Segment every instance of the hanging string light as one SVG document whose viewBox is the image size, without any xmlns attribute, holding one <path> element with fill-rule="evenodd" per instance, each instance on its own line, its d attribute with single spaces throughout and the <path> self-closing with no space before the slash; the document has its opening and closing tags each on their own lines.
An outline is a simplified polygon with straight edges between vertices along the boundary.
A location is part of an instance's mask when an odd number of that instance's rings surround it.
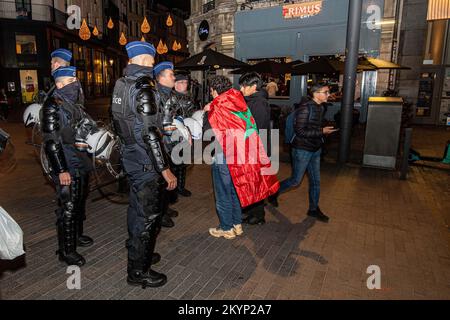
<svg viewBox="0 0 450 320">
<path fill-rule="evenodd" d="M 146 40 L 143 34 L 140 41 L 145 42 L 146 42 Z"/>
<path fill-rule="evenodd" d="M 164 49 L 163 47 L 164 51 L 164 54 L 168 52 L 168 48 L 166 44 L 164 42 Z"/>
<path fill-rule="evenodd" d="M 142 23 L 141 28 L 142 33 L 146 34 L 146 33 L 150 32 L 151 27 L 150 26 L 150 25 L 147 20 L 145 16 L 144 19 Z"/>
<path fill-rule="evenodd" d="M 122 32 L 119 40 L 119 44 L 123 46 L 126 45 L 127 41 L 126 36 L 125 38 L 124 32 Z"/>
<path fill-rule="evenodd" d="M 176 40 L 173 42 L 172 49 L 173 51 L 177 51 L 178 49 L 178 44 Z"/>
<path fill-rule="evenodd" d="M 166 53 L 164 51 L 164 45 L 161 38 L 160 40 L 157 47 L 157 53 L 162 55 L 162 54 Z"/>
<path fill-rule="evenodd" d="M 91 33 L 85 19 L 83 19 L 82 24 L 79 31 L 79 35 L 82 40 L 87 40 L 91 37 Z"/>
<path fill-rule="evenodd" d="M 170 12 L 166 21 L 166 25 L 169 27 L 171 27 L 173 25 L 173 21 L 171 17 Z"/>
<path fill-rule="evenodd" d="M 109 29 L 113 29 L 114 25 L 114 24 L 111 17 L 110 18 L 108 22 L 107 26 Z"/>
<path fill-rule="evenodd" d="M 93 28 L 92 34 L 97 37 L 99 34 L 99 30 L 98 32 L 97 26 L 94 26 L 94 30 Z"/>
</svg>

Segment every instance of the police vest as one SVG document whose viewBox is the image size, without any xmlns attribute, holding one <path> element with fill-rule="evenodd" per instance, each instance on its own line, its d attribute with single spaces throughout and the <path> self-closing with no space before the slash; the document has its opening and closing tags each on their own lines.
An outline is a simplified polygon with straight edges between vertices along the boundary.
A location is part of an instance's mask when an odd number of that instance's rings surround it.
<svg viewBox="0 0 450 320">
<path fill-rule="evenodd" d="M 152 79 L 148 77 L 142 77 L 138 78 L 134 76 L 121 77 L 116 83 L 113 94 L 110 112 L 112 118 L 113 128 L 125 145 L 137 144 L 133 131 L 136 116 L 135 112 L 130 104 L 130 98 L 132 91 L 132 89 L 136 87 L 138 81 L 149 81 L 151 86 L 155 87 Z"/>
</svg>

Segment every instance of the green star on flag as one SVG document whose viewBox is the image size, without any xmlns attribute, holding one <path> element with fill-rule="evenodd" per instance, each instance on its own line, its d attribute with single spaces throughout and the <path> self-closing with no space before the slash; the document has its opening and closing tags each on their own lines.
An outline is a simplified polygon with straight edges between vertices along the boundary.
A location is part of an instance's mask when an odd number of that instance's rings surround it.
<svg viewBox="0 0 450 320">
<path fill-rule="evenodd" d="M 249 108 L 246 108 L 248 109 L 244 112 L 230 112 L 235 115 L 246 122 L 245 123 L 246 126 L 244 139 L 246 139 L 250 136 L 255 132 L 257 132 L 257 130 L 256 123 L 252 123 L 251 121 L 252 115 Z"/>
</svg>

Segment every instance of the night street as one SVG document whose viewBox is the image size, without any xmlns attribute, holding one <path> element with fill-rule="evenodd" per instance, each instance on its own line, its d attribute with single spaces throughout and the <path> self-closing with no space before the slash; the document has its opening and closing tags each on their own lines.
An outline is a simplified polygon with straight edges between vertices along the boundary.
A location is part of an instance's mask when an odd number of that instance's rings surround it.
<svg viewBox="0 0 450 320">
<path fill-rule="evenodd" d="M 21 123 L 2 123 L 2 127 L 11 132 L 16 150 L 17 165 L 13 172 L 0 177 L 0 203 L 23 228 L 26 257 L 7 264 L 1 280 L 1 299 L 450 299 L 450 265 L 449 236 L 450 206 L 448 200 L 450 193 L 448 171 L 413 166 L 408 181 L 398 181 L 398 173 L 350 165 L 340 168 L 329 160 L 323 163 L 323 185 L 321 206 L 329 212 L 331 219 L 327 225 L 306 216 L 307 204 L 307 183 L 306 178 L 300 188 L 281 197 L 279 209 L 266 205 L 266 224 L 262 226 L 244 226 L 244 234 L 235 240 L 215 239 L 208 234 L 208 228 L 217 225 L 209 165 L 197 165 L 188 169 L 187 186 L 193 193 L 192 198 L 182 198 L 173 207 L 180 212 L 174 228 L 162 229 L 156 249 L 163 259 L 154 269 L 166 272 L 169 281 L 164 287 L 144 290 L 128 286 L 126 282 L 126 205 L 116 205 L 98 197 L 98 193 L 91 194 L 87 206 L 86 233 L 95 239 L 93 247 L 80 249 L 88 262 L 81 270 L 81 290 L 67 290 L 66 265 L 58 261 L 56 254 L 56 232 L 53 212 L 56 207 L 53 190 L 43 177 L 38 163 L 34 160 L 32 147 L 25 144 L 25 130 Z M 444 135 L 443 140 L 450 138 L 450 130 L 419 130 L 415 136 L 419 150 L 440 155 L 442 143 L 430 146 L 427 136 Z M 368 290 L 366 283 L 369 276 L 366 272 L 369 265 L 378 265 L 381 270 L 381 290 Z M 281 179 L 289 174 L 289 165 L 283 162 L 279 175 Z"/>
<path fill-rule="evenodd" d="M 387 317 L 389 307 L 400 307 L 402 315 L 439 312 L 431 300 L 450 301 L 450 0 L 0 0 L 0 313 L 4 318 L 9 305 L 16 318 L 33 309 L 15 304 L 45 300 L 103 300 L 119 309 L 131 320 L 135 310 L 145 312 L 145 317 L 192 319 L 244 318 L 281 319 L 281 314 L 304 316 L 309 303 L 314 314 L 348 315 Z M 84 308 L 66 306 L 62 313 L 45 310 L 65 320 L 72 316 L 83 319 Z M 353 304 L 364 303 L 362 313 L 353 312 Z M 120 313 L 106 306 L 93 309 L 112 312 L 118 318 Z M 335 300 L 353 300 L 351 306 Z M 131 300 L 143 300 L 131 307 Z"/>
</svg>

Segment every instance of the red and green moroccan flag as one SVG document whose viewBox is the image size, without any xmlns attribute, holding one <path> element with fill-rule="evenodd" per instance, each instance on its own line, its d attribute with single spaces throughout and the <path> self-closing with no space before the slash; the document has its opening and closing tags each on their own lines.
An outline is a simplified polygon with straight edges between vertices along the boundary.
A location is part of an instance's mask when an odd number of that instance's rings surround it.
<svg viewBox="0 0 450 320">
<path fill-rule="evenodd" d="M 270 173 L 271 164 L 258 133 L 258 130 L 254 119 L 240 91 L 234 89 L 230 89 L 213 100 L 208 118 L 217 140 L 222 148 L 234 185 L 242 207 L 244 207 L 260 201 L 277 192 L 279 188 L 279 183 L 275 174 Z"/>
</svg>

